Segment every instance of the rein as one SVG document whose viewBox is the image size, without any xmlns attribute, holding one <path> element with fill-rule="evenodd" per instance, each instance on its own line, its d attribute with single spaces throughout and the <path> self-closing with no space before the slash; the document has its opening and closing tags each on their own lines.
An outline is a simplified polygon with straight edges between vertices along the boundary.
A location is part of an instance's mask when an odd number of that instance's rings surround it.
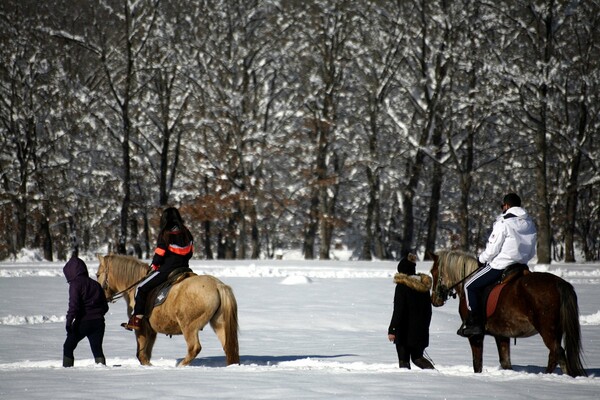
<svg viewBox="0 0 600 400">
<path fill-rule="evenodd" d="M 138 281 L 134 283 L 130 286 L 127 288 L 114 294 L 106 300 L 109 302 L 113 303 L 123 297 L 124 293 L 125 293 L 137 285 L 145 279 L 147 277 L 143 277 Z"/>
</svg>

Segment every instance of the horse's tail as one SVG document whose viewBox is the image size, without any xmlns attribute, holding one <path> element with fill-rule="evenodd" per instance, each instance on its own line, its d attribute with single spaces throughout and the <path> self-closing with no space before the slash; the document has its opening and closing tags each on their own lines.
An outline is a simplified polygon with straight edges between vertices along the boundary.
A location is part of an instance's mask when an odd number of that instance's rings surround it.
<svg viewBox="0 0 600 400">
<path fill-rule="evenodd" d="M 564 334 L 565 340 L 566 363 L 567 369 L 566 373 L 572 377 L 583 376 L 588 376 L 582 364 L 581 353 L 581 334 L 579 320 L 579 312 L 576 294 L 572 285 L 564 280 L 558 281 L 558 288 L 560 295 L 561 302 L 560 311 L 560 321 L 562 330 Z"/>
<path fill-rule="evenodd" d="M 220 282 L 217 286 L 221 302 L 220 310 L 219 310 L 223 318 L 225 337 L 225 342 L 223 346 L 226 355 L 227 365 L 234 364 L 239 364 L 240 360 L 239 355 L 238 332 L 239 331 L 237 302 L 232 290 L 231 287 Z"/>
</svg>

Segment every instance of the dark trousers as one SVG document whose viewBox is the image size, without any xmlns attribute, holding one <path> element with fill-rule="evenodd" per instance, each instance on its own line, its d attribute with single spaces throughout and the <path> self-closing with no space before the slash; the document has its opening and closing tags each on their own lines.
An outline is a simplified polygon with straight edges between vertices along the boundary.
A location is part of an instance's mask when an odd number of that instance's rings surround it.
<svg viewBox="0 0 600 400">
<path fill-rule="evenodd" d="M 481 290 L 487 286 L 499 280 L 504 270 L 492 269 L 489 264 L 475 272 L 475 274 L 465 283 L 464 288 L 466 293 L 467 307 L 474 314 L 478 314 L 480 310 L 479 305 L 479 301 Z"/>
<path fill-rule="evenodd" d="M 104 319 L 78 321 L 68 334 L 63 346 L 63 356 L 74 359 L 74 351 L 78 344 L 83 338 L 87 337 L 89 341 L 92 352 L 95 358 L 104 357 L 102 345 L 105 332 L 105 323 Z"/>
<path fill-rule="evenodd" d="M 134 310 L 133 315 L 145 315 L 146 311 L 146 303 L 149 292 L 161 284 L 167 281 L 169 273 L 173 270 L 167 271 L 162 271 L 158 270 L 160 271 L 155 271 L 149 274 L 146 279 L 139 284 L 136 290 Z"/>
<path fill-rule="evenodd" d="M 410 369 L 410 360 L 414 361 L 424 356 L 423 355 L 424 349 L 420 348 L 415 348 L 401 344 L 395 342 L 396 349 L 398 356 L 399 361 L 401 365 L 407 365 Z"/>
</svg>

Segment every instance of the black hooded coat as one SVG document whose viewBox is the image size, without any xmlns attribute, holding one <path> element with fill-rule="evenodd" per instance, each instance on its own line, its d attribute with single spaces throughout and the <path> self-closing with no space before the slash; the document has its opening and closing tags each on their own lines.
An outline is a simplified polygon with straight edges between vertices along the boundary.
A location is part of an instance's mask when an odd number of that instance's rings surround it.
<svg viewBox="0 0 600 400">
<path fill-rule="evenodd" d="M 393 277 L 396 284 L 394 300 L 394 309 L 388 332 L 396 336 L 395 343 L 414 349 L 424 350 L 429 344 L 429 329 L 432 313 L 432 306 L 430 300 L 430 289 L 432 284 L 432 280 L 430 276 L 425 274 L 416 274 L 415 269 L 415 263 L 403 259 L 398 266 L 398 273 Z"/>
<path fill-rule="evenodd" d="M 66 319 L 66 326 L 71 327 L 74 322 L 78 322 L 86 320 L 103 319 L 108 309 L 108 304 L 101 286 L 98 282 L 89 277 L 89 275 L 86 264 L 80 258 L 72 257 L 63 268 L 63 272 L 69 285 L 69 304 Z"/>
</svg>

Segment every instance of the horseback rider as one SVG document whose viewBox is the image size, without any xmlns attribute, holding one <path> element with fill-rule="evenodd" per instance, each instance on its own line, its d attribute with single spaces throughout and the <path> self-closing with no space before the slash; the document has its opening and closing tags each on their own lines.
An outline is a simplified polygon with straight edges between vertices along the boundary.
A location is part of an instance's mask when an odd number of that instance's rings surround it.
<svg viewBox="0 0 600 400">
<path fill-rule="evenodd" d="M 185 267 L 189 267 L 189 261 L 193 254 L 193 238 L 190 232 L 185 226 L 182 218 L 178 210 L 172 206 L 163 211 L 160 224 L 160 230 L 157 241 L 157 244 L 151 265 L 152 271 L 138 286 L 136 290 L 134 311 L 128 323 L 122 325 L 129 330 L 136 330 L 140 329 L 140 323 L 146 311 L 146 301 L 148 293 L 153 289 L 167 280 L 170 273 L 177 268 Z"/>
<path fill-rule="evenodd" d="M 464 285 L 465 295 L 468 311 L 468 317 L 463 326 L 459 329 L 458 334 L 465 337 L 484 334 L 483 319 L 480 309 L 479 299 L 480 291 L 485 287 L 499 280 L 505 269 L 514 264 L 527 264 L 534 256 L 536 251 L 537 231 L 534 223 L 528 214 L 521 206 L 521 199 L 516 193 L 510 193 L 504 196 L 502 204 L 502 213 L 495 221 L 485 249 L 478 257 L 479 268 Z"/>
</svg>

